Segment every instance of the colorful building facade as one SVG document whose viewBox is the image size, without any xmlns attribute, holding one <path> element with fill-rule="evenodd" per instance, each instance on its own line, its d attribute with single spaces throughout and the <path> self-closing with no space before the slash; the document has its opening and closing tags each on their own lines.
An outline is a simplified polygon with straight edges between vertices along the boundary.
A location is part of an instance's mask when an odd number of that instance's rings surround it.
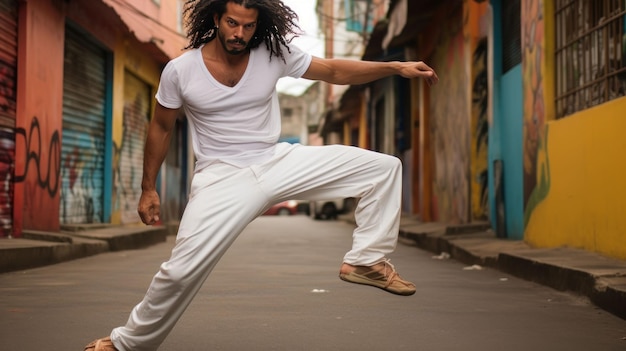
<svg viewBox="0 0 626 351">
<path fill-rule="evenodd" d="M 378 24 L 362 58 L 383 61 L 393 59 L 423 60 L 438 71 L 440 78 L 438 86 L 430 87 L 418 80 L 396 85 L 387 80 L 365 86 L 353 87 L 343 96 L 339 110 L 344 112 L 344 140 L 359 141 L 358 145 L 394 154 L 402 159 L 405 167 L 404 210 L 426 222 L 433 221 L 454 224 L 489 222 L 497 237 L 523 240 L 536 247 L 569 247 L 587 250 L 626 260 L 626 190 L 624 156 L 626 142 L 621 133 L 625 126 L 626 54 L 626 4 L 621 1 L 488 1 L 466 0 L 438 2 L 397 0 L 390 3 L 389 22 Z M 401 139 L 410 136 L 409 149 L 400 149 Z M 394 9 L 406 6 L 404 17 L 394 14 Z M 384 103 L 373 103 L 386 90 Z M 384 41 L 391 27 L 393 31 L 391 40 Z"/>
<path fill-rule="evenodd" d="M 626 166 L 623 161 L 626 142 L 621 133 L 626 127 L 626 100 L 624 96 L 626 87 L 626 5 L 623 1 L 613 2 L 575 2 L 569 7 L 542 0 L 523 1 L 522 15 L 524 106 L 524 189 L 527 194 L 525 205 L 525 240 L 534 246 L 549 247 L 568 246 L 596 252 L 615 258 L 626 259 L 626 181 Z M 597 61 L 585 65 L 584 58 L 596 53 Z M 586 45 L 568 47 L 561 42 L 574 42 Z M 589 28 L 598 28 L 596 32 L 582 32 Z M 600 9 L 586 6 L 605 6 Z M 605 39 L 594 40 L 594 35 Z M 576 76 L 567 76 L 579 71 Z"/>
<path fill-rule="evenodd" d="M 51 0 L 29 1 L 0 0 L 0 23 L 4 30 L 1 39 L 10 45 L 4 45 L 0 58 L 2 87 L 2 113 L 0 127 L 1 178 L 7 195 L 3 198 L 0 216 L 2 223 L 0 237 L 20 236 L 23 230 L 58 231 L 64 225 L 95 223 L 112 224 L 140 223 L 136 210 L 140 189 L 144 140 L 154 104 L 154 94 L 163 65 L 181 52 L 186 43 L 184 36 L 177 33 L 177 1 L 136 1 L 132 6 L 109 0 L 97 1 L 80 0 L 68 2 Z M 185 200 L 186 150 L 184 124 L 181 120 L 172 152 L 162 169 L 160 189 L 166 213 L 176 219 Z"/>
</svg>

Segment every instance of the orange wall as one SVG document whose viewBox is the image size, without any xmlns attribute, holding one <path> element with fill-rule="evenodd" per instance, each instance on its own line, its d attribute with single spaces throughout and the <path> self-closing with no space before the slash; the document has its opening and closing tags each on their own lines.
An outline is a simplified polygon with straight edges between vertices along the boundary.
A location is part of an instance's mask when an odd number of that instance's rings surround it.
<svg viewBox="0 0 626 351">
<path fill-rule="evenodd" d="M 50 1 L 27 1 L 21 3 L 19 19 L 16 140 L 14 211 L 14 232 L 18 237 L 24 229 L 59 230 L 59 205 L 61 157 L 62 105 L 63 85 L 63 56 L 65 20 L 62 11 Z"/>
<path fill-rule="evenodd" d="M 60 200 L 61 184 L 60 180 L 62 131 L 64 47 L 66 23 L 72 23 L 78 25 L 114 54 L 114 70 L 112 79 L 116 87 L 123 87 L 125 70 L 129 70 L 156 89 L 161 67 L 151 56 L 142 51 L 145 47 L 140 44 L 126 31 L 126 27 L 113 16 L 102 14 L 105 5 L 99 1 L 87 0 L 75 0 L 67 3 L 54 0 L 20 1 L 18 28 L 18 52 L 15 157 L 15 187 L 13 201 L 14 235 L 19 237 L 24 229 L 55 231 L 60 230 Z M 123 118 L 123 89 L 114 88 L 112 100 L 113 122 L 113 137 L 119 136 Z M 182 48 L 184 43 L 180 41 L 172 45 Z"/>
</svg>

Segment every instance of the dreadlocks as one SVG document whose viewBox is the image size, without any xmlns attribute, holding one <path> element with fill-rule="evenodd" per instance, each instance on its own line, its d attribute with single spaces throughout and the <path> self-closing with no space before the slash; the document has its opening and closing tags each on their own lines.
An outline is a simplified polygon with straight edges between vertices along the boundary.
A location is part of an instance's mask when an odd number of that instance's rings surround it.
<svg viewBox="0 0 626 351">
<path fill-rule="evenodd" d="M 216 24 L 213 16 L 217 14 L 219 19 L 225 12 L 227 3 L 232 2 L 250 9 L 256 9 L 258 13 L 257 29 L 254 36 L 249 42 L 249 49 L 257 48 L 263 41 L 270 52 L 270 57 L 275 56 L 284 59 L 282 45 L 289 50 L 287 44 L 302 31 L 297 23 L 298 16 L 293 10 L 278 0 L 188 0 L 185 5 L 184 14 L 187 19 L 188 37 L 191 43 L 185 48 L 196 48 L 216 38 Z"/>
</svg>

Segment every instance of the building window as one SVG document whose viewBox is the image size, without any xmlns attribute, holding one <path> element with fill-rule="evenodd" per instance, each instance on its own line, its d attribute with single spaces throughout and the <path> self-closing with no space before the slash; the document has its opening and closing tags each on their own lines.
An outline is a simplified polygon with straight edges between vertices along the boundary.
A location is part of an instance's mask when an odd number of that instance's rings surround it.
<svg viewBox="0 0 626 351">
<path fill-rule="evenodd" d="M 521 63 L 521 20 L 520 18 L 521 10 L 520 0 L 507 0 L 502 2 L 502 11 L 501 15 L 502 21 L 502 73 L 504 74 Z"/>
<path fill-rule="evenodd" d="M 372 4 L 372 0 L 344 0 L 344 8 L 346 19 L 346 30 L 354 32 L 362 33 L 365 25 L 369 34 L 373 29 L 373 23 L 371 13 L 372 9 L 375 4 Z"/>
<path fill-rule="evenodd" d="M 283 118 L 286 119 L 291 119 L 293 116 L 293 109 L 291 108 L 283 108 L 282 115 Z"/>
<path fill-rule="evenodd" d="M 556 115 L 560 118 L 625 95 L 626 87 L 626 23 L 624 18 L 626 14 L 625 0 L 557 0 L 555 13 L 556 35 L 555 59 L 556 79 Z"/>
</svg>

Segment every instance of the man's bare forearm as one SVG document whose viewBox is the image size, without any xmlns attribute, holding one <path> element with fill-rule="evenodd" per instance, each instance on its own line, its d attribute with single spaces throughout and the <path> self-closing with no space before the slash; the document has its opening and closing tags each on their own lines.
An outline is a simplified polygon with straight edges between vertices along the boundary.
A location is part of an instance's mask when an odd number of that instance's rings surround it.
<svg viewBox="0 0 626 351">
<path fill-rule="evenodd" d="M 399 74 L 400 70 L 399 66 L 400 62 L 381 62 L 359 61 L 340 59 L 332 59 L 328 61 L 334 66 L 335 75 L 334 73 L 335 81 L 331 83 L 340 85 L 351 84 L 363 84 L 393 75 Z"/>
<path fill-rule="evenodd" d="M 423 78 L 430 84 L 436 83 L 438 79 L 435 71 L 423 62 L 404 62 L 396 61 L 388 62 L 364 61 L 341 59 L 323 59 L 314 57 L 309 68 L 302 77 L 306 79 L 320 80 L 339 85 L 355 85 L 368 83 L 386 77 L 396 75 L 408 78 Z"/>
<path fill-rule="evenodd" d="M 165 158 L 171 137 L 171 133 L 159 131 L 160 132 L 149 132 L 146 142 L 144 153 L 142 185 L 142 191 L 156 190 L 156 180 L 159 169 Z M 151 124 L 150 129 L 153 129 Z"/>
<path fill-rule="evenodd" d="M 142 191 L 150 191 L 156 189 L 156 181 L 159 170 L 164 160 L 168 150 L 177 113 L 173 110 L 168 110 L 158 105 L 153 119 L 150 123 L 144 151 L 143 173 L 142 182 Z"/>
</svg>

